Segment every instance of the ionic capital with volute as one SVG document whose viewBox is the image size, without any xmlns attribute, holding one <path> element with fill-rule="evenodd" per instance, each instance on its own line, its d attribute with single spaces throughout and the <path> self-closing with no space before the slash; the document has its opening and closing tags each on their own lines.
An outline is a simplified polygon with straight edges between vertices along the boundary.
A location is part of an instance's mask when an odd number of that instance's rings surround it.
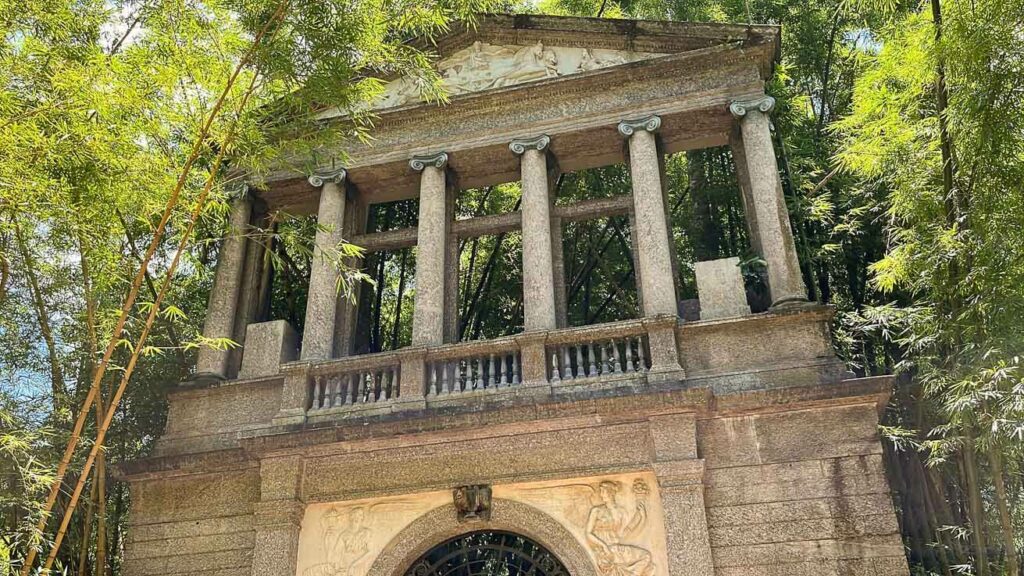
<svg viewBox="0 0 1024 576">
<path fill-rule="evenodd" d="M 522 155 L 528 150 L 544 151 L 549 145 L 552 139 L 547 135 L 542 135 L 532 138 L 515 139 L 509 144 L 509 148 L 512 153 L 518 156 Z"/>
<path fill-rule="evenodd" d="M 341 184 L 345 179 L 347 175 L 347 171 L 343 168 L 331 168 L 327 169 L 320 169 L 316 170 L 309 175 L 307 179 L 310 185 L 318 188 L 329 182 L 336 184 Z"/>
<path fill-rule="evenodd" d="M 774 109 L 776 101 L 772 96 L 764 95 L 756 99 L 737 101 L 733 101 L 729 106 L 730 113 L 737 119 L 741 119 L 747 116 L 749 112 L 757 111 L 764 114 L 768 114 Z"/>
<path fill-rule="evenodd" d="M 449 159 L 447 152 L 438 152 L 438 153 L 426 155 L 416 155 L 411 158 L 409 162 L 410 168 L 417 172 L 422 172 L 427 166 L 431 166 L 440 169 L 444 168 L 447 164 Z"/>
<path fill-rule="evenodd" d="M 653 133 L 658 131 L 661 127 L 662 121 L 660 117 L 656 115 L 652 115 L 643 118 L 621 121 L 618 125 L 618 132 L 623 136 L 627 138 L 632 136 L 639 130 L 641 130 Z"/>
</svg>

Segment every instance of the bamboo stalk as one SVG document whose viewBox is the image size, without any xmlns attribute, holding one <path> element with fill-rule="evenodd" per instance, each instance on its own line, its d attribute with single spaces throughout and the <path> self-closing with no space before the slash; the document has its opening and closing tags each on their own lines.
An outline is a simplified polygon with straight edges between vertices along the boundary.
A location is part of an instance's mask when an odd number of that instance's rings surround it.
<svg viewBox="0 0 1024 576">
<path fill-rule="evenodd" d="M 85 576 L 87 572 L 88 553 L 93 511 L 97 497 L 98 483 L 94 480 L 91 489 L 90 495 L 83 524 L 79 561 L 77 574 L 80 576 Z"/>
<path fill-rule="evenodd" d="M 146 250 L 121 309 L 121 313 L 92 381 L 64 453 L 61 457 L 36 531 L 41 534 L 46 528 L 46 524 L 56 499 L 81 435 L 86 416 L 94 401 L 101 381 L 130 315 L 147 269 L 162 240 L 172 213 L 177 204 L 191 169 L 202 153 L 214 121 L 223 107 L 231 88 L 248 65 L 262 39 L 269 30 L 270 25 L 284 13 L 290 0 L 285 0 L 255 37 L 252 44 L 232 72 L 199 132 L 196 142 L 182 167 L 176 183 L 155 231 L 152 240 Z M 36 559 L 37 548 L 30 543 L 20 576 L 29 576 Z M 111 409 L 102 420 L 107 423 L 115 410 Z M 52 557 L 60 543 L 54 542 Z M 65 513 L 69 519 L 74 505 Z M 219 164 L 214 166 L 214 172 L 219 168 Z M 116 406 L 116 402 L 112 401 L 111 406 Z M 97 441 L 96 448 L 102 441 Z"/>
<path fill-rule="evenodd" d="M 965 434 L 964 445 L 962 451 L 966 484 L 965 489 L 967 494 L 968 508 L 972 530 L 972 541 L 974 548 L 977 576 L 988 576 L 989 572 L 987 553 L 984 534 L 984 513 L 980 489 L 975 452 L 973 433 L 968 430 Z"/>
<path fill-rule="evenodd" d="M 237 123 L 237 119 L 232 122 L 213 163 L 209 176 L 193 210 L 189 224 L 183 234 L 167 271 L 159 292 L 151 307 L 142 331 L 118 386 L 113 396 L 97 434 L 97 438 L 86 460 L 81 477 L 76 485 L 50 552 L 43 566 L 44 573 L 50 569 L 55 560 L 83 488 L 85 476 L 89 473 L 103 444 L 107 430 L 112 422 L 114 413 L 133 373 L 164 298 L 170 286 L 175 271 L 201 213 L 219 170 L 225 151 L 233 139 Z M 239 112 L 243 110 L 256 85 L 257 76 L 254 76 L 239 106 Z M 273 21 L 282 14 L 287 2 L 284 2 L 275 14 Z M 254 43 L 260 41 L 258 36 Z"/>
<path fill-rule="evenodd" d="M 1004 571 L 1007 575 L 1017 576 L 1019 572 L 1014 530 L 1011 517 L 1003 472 L 1002 456 L 1000 452 L 1001 446 L 996 442 L 992 442 L 989 454 L 989 460 L 993 482 L 1003 542 L 1004 552 L 1006 556 Z"/>
</svg>

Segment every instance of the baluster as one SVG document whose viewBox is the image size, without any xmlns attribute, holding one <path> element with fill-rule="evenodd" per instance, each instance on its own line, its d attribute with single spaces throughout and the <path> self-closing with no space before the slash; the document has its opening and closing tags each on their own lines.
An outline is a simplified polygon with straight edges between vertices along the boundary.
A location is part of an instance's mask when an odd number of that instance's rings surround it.
<svg viewBox="0 0 1024 576">
<path fill-rule="evenodd" d="M 437 363 L 429 363 L 429 373 L 428 396 L 432 395 L 436 395 L 438 392 L 438 371 L 439 367 Z"/>
<path fill-rule="evenodd" d="M 355 396 L 352 404 L 365 403 L 365 392 L 362 383 L 362 379 L 360 373 L 356 372 L 349 375 L 348 377 L 351 387 L 354 392 Z"/>
<path fill-rule="evenodd" d="M 377 374 L 379 375 L 381 392 L 380 396 L 381 400 L 387 400 L 391 398 L 390 391 L 389 368 L 384 368 Z"/>
<path fill-rule="evenodd" d="M 588 376 L 594 376 L 599 375 L 596 357 L 595 350 L 593 342 L 587 343 L 588 349 L 588 355 L 589 359 L 588 370 Z"/>
<path fill-rule="evenodd" d="M 329 408 L 338 405 L 339 403 L 337 395 L 340 384 L 336 378 L 338 377 L 324 376 L 325 396 L 322 406 L 324 408 Z"/>
<path fill-rule="evenodd" d="M 488 369 L 485 387 L 489 388 L 493 388 L 496 384 L 497 380 L 496 376 L 495 355 L 491 354 L 489 358 L 488 365 Z"/>
<path fill-rule="evenodd" d="M 575 376 L 577 378 L 581 378 L 587 376 L 582 350 L 582 345 L 575 345 L 571 347 L 575 350 L 576 360 L 576 364 L 577 368 Z"/>
<path fill-rule="evenodd" d="M 644 343 L 642 337 L 637 337 L 638 370 L 641 372 L 647 372 L 647 367 L 644 354 Z"/>
<path fill-rule="evenodd" d="M 570 351 L 568 346 L 563 347 L 559 345 L 558 349 L 561 353 L 563 365 L 563 375 L 564 379 L 569 380 L 573 379 L 576 375 L 572 367 L 571 356 Z"/>
<path fill-rule="evenodd" d="M 506 387 L 508 384 L 508 375 L 507 371 L 508 363 L 510 356 L 508 355 L 500 355 L 500 376 L 499 387 Z"/>
<path fill-rule="evenodd" d="M 312 405 L 314 410 L 322 407 L 323 395 L 323 381 L 321 376 L 315 376 L 313 382 L 313 398 Z"/>
<path fill-rule="evenodd" d="M 623 370 L 622 366 L 618 365 L 618 361 L 622 360 L 618 355 L 618 344 L 615 340 L 611 340 L 611 371 L 615 373 L 622 372 Z"/>
<path fill-rule="evenodd" d="M 552 354 L 551 361 L 551 368 L 552 372 L 551 381 L 554 382 L 560 382 L 561 380 L 559 369 L 558 355 L 557 352 Z"/>
<path fill-rule="evenodd" d="M 632 373 L 636 371 L 634 364 L 632 347 L 634 342 L 635 338 L 631 337 L 627 337 L 625 340 L 626 368 L 627 373 Z"/>
<path fill-rule="evenodd" d="M 454 391 L 460 392 L 466 388 L 467 376 L 469 372 L 470 368 L 469 363 L 464 359 L 459 359 L 459 378 L 458 389 Z"/>
<path fill-rule="evenodd" d="M 511 382 L 513 386 L 519 384 L 519 357 L 518 353 L 514 352 L 511 359 L 512 363 L 512 380 Z"/>
<path fill-rule="evenodd" d="M 483 357 L 476 357 L 476 366 L 475 381 L 473 387 L 474 390 L 479 389 L 483 387 L 484 373 L 484 369 L 485 369 Z"/>
<path fill-rule="evenodd" d="M 439 387 L 436 393 L 439 395 L 444 393 L 448 386 L 449 374 L 449 363 L 446 361 L 440 361 L 437 366 L 440 373 L 439 380 Z"/>
</svg>

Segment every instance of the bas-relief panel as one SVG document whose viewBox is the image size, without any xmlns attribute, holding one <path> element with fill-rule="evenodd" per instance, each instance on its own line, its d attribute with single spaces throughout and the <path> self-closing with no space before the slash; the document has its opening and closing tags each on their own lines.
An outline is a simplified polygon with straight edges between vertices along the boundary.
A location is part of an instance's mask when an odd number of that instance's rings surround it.
<svg viewBox="0 0 1024 576">
<path fill-rule="evenodd" d="M 493 486 L 493 498 L 515 501 L 535 507 L 561 523 L 589 553 L 599 574 L 610 576 L 668 576 L 663 511 L 655 477 L 651 472 L 608 476 Z M 378 555 L 399 532 L 424 513 L 452 502 L 452 492 L 446 491 L 339 503 L 310 505 L 305 512 L 300 535 L 297 576 L 361 576 L 367 572 Z M 467 531 L 487 529 L 487 522 L 467 523 Z"/>
<path fill-rule="evenodd" d="M 436 65 L 445 93 L 450 96 L 515 85 L 527 82 L 579 73 L 660 56 L 665 54 L 602 49 L 547 46 L 540 42 L 531 46 L 508 45 L 495 45 L 477 41 L 467 48 L 453 54 Z M 421 86 L 416 78 L 402 77 L 386 84 L 384 92 L 372 106 L 376 109 L 384 109 L 415 103 L 421 101 Z M 338 111 L 334 110 L 322 116 L 326 117 L 338 115 Z"/>
</svg>

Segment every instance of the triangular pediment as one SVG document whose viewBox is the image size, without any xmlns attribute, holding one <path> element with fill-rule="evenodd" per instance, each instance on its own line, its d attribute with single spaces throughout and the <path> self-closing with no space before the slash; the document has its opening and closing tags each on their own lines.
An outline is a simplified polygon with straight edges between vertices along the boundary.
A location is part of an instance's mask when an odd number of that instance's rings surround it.
<svg viewBox="0 0 1024 576">
<path fill-rule="evenodd" d="M 415 42 L 425 51 L 435 53 L 435 69 L 441 77 L 441 86 L 448 97 L 452 98 L 578 75 L 672 55 L 726 45 L 741 49 L 755 48 L 766 69 L 770 69 L 778 51 L 778 27 L 760 26 L 623 20 L 527 15 L 481 15 L 473 25 L 455 25 L 451 32 L 434 41 Z M 412 77 L 386 78 L 384 91 L 370 107 L 378 112 L 418 105 L 424 102 L 422 80 Z M 323 110 L 318 117 L 327 118 L 342 115 L 338 109 Z"/>
<path fill-rule="evenodd" d="M 442 85 L 448 97 L 517 85 L 535 81 L 572 75 L 665 55 L 660 53 L 574 47 L 548 46 L 541 41 L 527 46 L 494 44 L 478 40 L 471 45 L 441 60 L 436 67 L 442 79 Z M 404 77 L 387 83 L 384 93 L 374 105 L 378 110 L 417 103 L 421 100 L 421 89 L 415 79 Z"/>
</svg>

